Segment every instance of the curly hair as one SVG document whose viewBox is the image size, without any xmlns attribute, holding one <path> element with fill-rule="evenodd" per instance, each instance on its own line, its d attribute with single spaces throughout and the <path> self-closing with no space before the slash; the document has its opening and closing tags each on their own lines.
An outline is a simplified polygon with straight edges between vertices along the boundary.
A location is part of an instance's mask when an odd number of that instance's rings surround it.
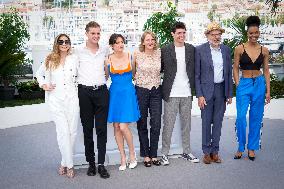
<svg viewBox="0 0 284 189">
<path fill-rule="evenodd" d="M 55 39 L 54 41 L 53 48 L 52 52 L 48 55 L 45 61 L 45 65 L 47 70 L 53 70 L 57 68 L 60 64 L 60 55 L 59 44 L 57 43 L 60 37 L 65 36 L 70 42 L 70 37 L 66 34 L 59 34 Z M 70 52 L 71 50 L 71 45 L 67 52 L 68 54 L 72 53 Z"/>
<path fill-rule="evenodd" d="M 125 44 L 125 38 L 120 34 L 115 33 L 111 35 L 109 39 L 109 45 L 114 45 L 115 44 L 117 39 L 120 37 L 123 41 Z"/>
<path fill-rule="evenodd" d="M 152 36 L 154 38 L 155 42 L 154 50 L 158 49 L 158 43 L 156 35 L 151 31 L 148 30 L 146 31 L 142 34 L 141 39 L 139 46 L 139 50 L 140 52 L 144 52 L 145 50 L 145 45 L 144 47 L 143 43 L 145 39 L 148 34 Z"/>
<path fill-rule="evenodd" d="M 252 27 L 250 26 L 255 26 L 259 27 L 260 26 L 260 22 L 261 22 L 258 16 L 249 16 L 246 20 L 246 24 L 247 28 Z"/>
</svg>

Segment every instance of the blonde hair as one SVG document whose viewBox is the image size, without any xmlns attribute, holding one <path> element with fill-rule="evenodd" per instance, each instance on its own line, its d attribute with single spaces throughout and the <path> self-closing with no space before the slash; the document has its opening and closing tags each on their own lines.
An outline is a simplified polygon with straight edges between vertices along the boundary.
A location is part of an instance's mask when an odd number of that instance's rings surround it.
<svg viewBox="0 0 284 189">
<path fill-rule="evenodd" d="M 70 37 L 66 34 L 59 34 L 55 39 L 54 41 L 53 48 L 52 52 L 48 55 L 45 61 L 45 65 L 47 70 L 53 70 L 57 68 L 60 64 L 60 55 L 59 44 L 57 43 L 60 37 L 65 36 L 70 42 Z M 67 52 L 67 54 L 70 54 L 71 49 L 71 45 Z"/>
<path fill-rule="evenodd" d="M 146 37 L 147 34 L 148 36 L 148 34 L 152 36 L 155 40 L 155 43 L 154 50 L 157 50 L 158 48 L 158 43 L 156 35 L 151 31 L 148 30 L 146 31 L 142 34 L 141 39 L 139 46 L 139 48 L 140 52 L 144 52 L 145 50 L 145 46 L 143 44 Z"/>
</svg>

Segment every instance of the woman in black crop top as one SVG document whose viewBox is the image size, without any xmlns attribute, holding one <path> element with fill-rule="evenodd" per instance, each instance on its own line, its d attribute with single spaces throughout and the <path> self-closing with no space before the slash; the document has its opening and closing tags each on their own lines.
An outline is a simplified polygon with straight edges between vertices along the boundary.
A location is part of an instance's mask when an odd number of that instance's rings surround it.
<svg viewBox="0 0 284 189">
<path fill-rule="evenodd" d="M 236 132 L 239 145 L 237 153 L 235 155 L 234 159 L 240 159 L 245 149 L 246 141 L 246 116 L 248 108 L 250 105 L 249 116 L 249 130 L 247 147 L 249 159 L 253 161 L 255 158 L 255 150 L 257 150 L 261 147 L 260 142 L 260 136 L 265 103 L 270 103 L 270 76 L 268 64 L 269 56 L 269 52 L 267 48 L 260 45 L 257 41 L 259 37 L 260 33 L 259 29 L 260 21 L 259 17 L 255 16 L 249 16 L 246 21 L 248 40 L 247 42 L 236 47 L 234 54 L 233 74 L 235 83 L 237 87 L 236 97 L 237 109 Z M 242 73 L 242 77 L 239 79 L 239 69 Z M 263 69 L 263 74 L 260 70 L 261 66 Z"/>
</svg>

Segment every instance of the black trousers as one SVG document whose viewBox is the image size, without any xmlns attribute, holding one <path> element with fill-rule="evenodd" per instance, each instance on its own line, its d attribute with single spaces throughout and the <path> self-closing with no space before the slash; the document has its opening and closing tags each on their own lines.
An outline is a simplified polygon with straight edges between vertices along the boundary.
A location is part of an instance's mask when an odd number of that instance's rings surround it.
<svg viewBox="0 0 284 189">
<path fill-rule="evenodd" d="M 138 99 L 141 116 L 137 123 L 137 126 L 140 144 L 140 156 L 143 157 L 148 157 L 153 158 L 157 157 L 158 144 L 160 133 L 161 124 L 162 104 L 162 100 L 161 87 L 155 88 L 154 86 L 151 90 L 144 88 L 136 86 L 136 91 Z M 147 123 L 148 111 L 149 109 L 150 117 L 150 145 L 149 142 Z"/>
<path fill-rule="evenodd" d="M 109 92 L 106 86 L 100 88 L 95 90 L 90 87 L 87 88 L 79 84 L 78 87 L 78 93 L 80 109 L 80 116 L 83 127 L 84 139 L 85 151 L 86 161 L 91 163 L 95 162 L 94 143 L 93 138 L 94 118 L 95 120 L 95 126 L 97 138 L 98 160 L 98 164 L 104 164 L 105 160 L 106 149 L 107 137 L 107 121 L 109 101 Z"/>
</svg>

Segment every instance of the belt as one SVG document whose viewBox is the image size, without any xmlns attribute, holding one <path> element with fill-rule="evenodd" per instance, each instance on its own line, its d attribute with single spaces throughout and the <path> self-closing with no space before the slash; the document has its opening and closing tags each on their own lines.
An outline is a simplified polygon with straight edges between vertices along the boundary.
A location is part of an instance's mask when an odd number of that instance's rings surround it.
<svg viewBox="0 0 284 189">
<path fill-rule="evenodd" d="M 104 83 L 104 85 L 98 85 L 88 86 L 80 84 L 78 84 L 78 88 L 82 88 L 90 90 L 98 90 L 107 89 L 107 87 Z"/>
<path fill-rule="evenodd" d="M 214 83 L 215 85 L 219 85 L 224 84 L 224 81 L 223 81 L 219 83 Z"/>
</svg>

